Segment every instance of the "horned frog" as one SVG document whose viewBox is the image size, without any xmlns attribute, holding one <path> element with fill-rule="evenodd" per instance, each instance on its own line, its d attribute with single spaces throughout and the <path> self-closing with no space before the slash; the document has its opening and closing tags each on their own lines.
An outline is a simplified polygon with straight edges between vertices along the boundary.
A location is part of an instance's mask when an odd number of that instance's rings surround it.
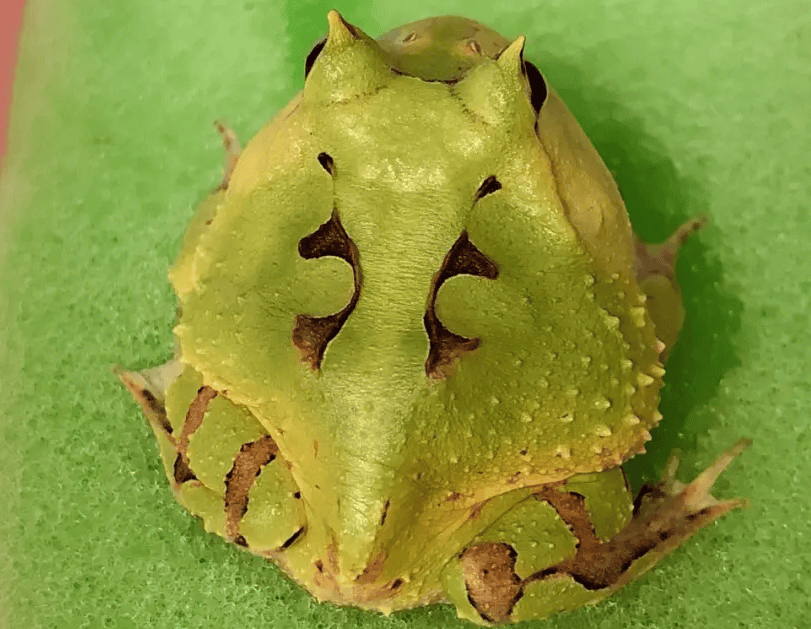
<svg viewBox="0 0 811 629">
<path fill-rule="evenodd" d="M 704 525 L 743 504 L 740 500 L 717 501 L 708 493 L 715 479 L 747 443 L 740 441 L 686 487 L 674 479 L 675 466 L 633 501 L 620 464 L 641 451 L 661 416 L 657 410 L 665 356 L 676 340 L 684 315 L 673 268 L 679 246 L 701 223 L 692 220 L 661 245 L 645 245 L 634 236 L 618 189 L 589 141 L 535 66 L 523 59 L 524 37 L 510 42 L 478 23 L 452 16 L 411 23 L 374 40 L 331 11 L 328 36 L 307 57 L 304 90 L 241 150 L 232 130 L 219 126 L 227 149 L 225 179 L 197 210 L 170 276 L 180 302 L 176 358 L 159 368 L 118 373 L 150 420 L 175 497 L 212 532 L 274 562 L 317 598 L 385 613 L 446 600 L 456 606 L 459 615 L 483 626 L 541 617 L 597 602 L 635 578 Z"/>
</svg>

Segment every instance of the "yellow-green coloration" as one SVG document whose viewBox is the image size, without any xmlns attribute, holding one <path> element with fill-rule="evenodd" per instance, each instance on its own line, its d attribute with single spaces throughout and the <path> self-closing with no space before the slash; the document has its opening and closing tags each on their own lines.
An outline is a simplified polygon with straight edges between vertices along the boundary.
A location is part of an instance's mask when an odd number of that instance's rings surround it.
<svg viewBox="0 0 811 629">
<path fill-rule="evenodd" d="M 225 180 L 197 211 L 170 277 L 180 302 L 177 358 L 162 368 L 120 374 L 151 420 L 177 500 L 205 521 L 206 528 L 273 560 L 319 599 L 388 612 L 438 601 L 451 601 L 463 616 L 484 625 L 541 616 L 601 600 L 705 524 L 741 503 L 714 501 L 707 491 L 733 451 L 684 492 L 672 479 L 654 488 L 650 508 L 634 514 L 620 465 L 641 450 L 657 420 L 663 355 L 675 340 L 683 316 L 672 263 L 688 228 L 657 249 L 636 240 L 617 188 L 590 142 L 536 68 L 523 60 L 523 37 L 511 43 L 478 23 L 460 18 L 436 18 L 404 26 L 375 41 L 331 11 L 328 38 L 309 55 L 304 90 L 240 152 L 233 133 L 220 126 L 228 149 Z"/>
</svg>

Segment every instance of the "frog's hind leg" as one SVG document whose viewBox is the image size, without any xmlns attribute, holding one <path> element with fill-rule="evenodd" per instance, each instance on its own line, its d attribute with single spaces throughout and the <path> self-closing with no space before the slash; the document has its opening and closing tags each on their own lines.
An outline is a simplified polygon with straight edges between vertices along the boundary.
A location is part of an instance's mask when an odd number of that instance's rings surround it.
<svg viewBox="0 0 811 629">
<path fill-rule="evenodd" d="M 675 454 L 670 457 L 661 480 L 655 484 L 650 483 L 643 486 L 634 503 L 634 515 L 628 526 L 610 541 L 618 555 L 629 555 L 632 559 L 631 563 L 623 560 L 624 572 L 611 586 L 612 592 L 620 588 L 649 569 L 663 557 L 680 545 L 700 529 L 733 510 L 747 506 L 749 502 L 743 499 L 718 500 L 709 493 L 716 480 L 735 458 L 751 445 L 751 439 L 744 438 L 725 451 L 690 483 L 686 485 L 676 480 L 675 475 L 678 465 L 678 458 Z"/>
<path fill-rule="evenodd" d="M 636 254 L 635 271 L 638 283 L 647 297 L 647 307 L 655 326 L 657 336 L 665 345 L 662 357 L 663 362 L 675 343 L 684 321 L 684 311 L 681 294 L 675 275 L 675 265 L 679 250 L 689 237 L 705 224 L 705 219 L 693 219 L 680 226 L 664 243 L 648 244 L 636 238 L 635 249 Z"/>
<path fill-rule="evenodd" d="M 610 593 L 616 591 L 648 570 L 664 556 L 679 546 L 700 529 L 734 509 L 746 506 L 748 502 L 740 499 L 718 500 L 709 493 L 715 481 L 728 466 L 752 441 L 743 439 L 725 451 L 690 483 L 686 485 L 674 479 L 679 460 L 672 456 L 659 483 L 644 486 L 635 500 L 633 517 L 627 526 L 605 543 L 582 540 L 575 556 L 534 575 L 529 581 L 540 581 L 560 575 L 569 575 L 589 590 L 607 589 Z"/>
<path fill-rule="evenodd" d="M 672 459 L 661 482 L 644 488 L 633 505 L 633 515 L 628 519 L 631 502 L 620 468 L 599 473 L 578 475 L 565 482 L 541 486 L 534 494 L 497 520 L 445 567 L 442 580 L 448 597 L 456 606 L 460 616 L 485 625 L 544 618 L 552 614 L 597 603 L 641 575 L 700 529 L 727 513 L 746 504 L 743 500 L 716 500 L 710 493 L 713 482 L 750 442 L 742 439 L 687 485 L 675 481 L 676 459 Z"/>
</svg>

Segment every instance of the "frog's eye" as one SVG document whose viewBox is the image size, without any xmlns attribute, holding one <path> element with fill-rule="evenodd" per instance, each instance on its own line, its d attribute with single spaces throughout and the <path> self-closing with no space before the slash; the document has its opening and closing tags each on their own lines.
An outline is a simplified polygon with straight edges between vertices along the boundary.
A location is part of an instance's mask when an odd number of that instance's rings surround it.
<svg viewBox="0 0 811 629">
<path fill-rule="evenodd" d="M 457 275 L 466 274 L 493 279 L 498 278 L 498 270 L 495 264 L 470 241 L 467 231 L 463 231 L 446 255 L 441 267 L 433 280 L 427 309 L 424 318 L 424 324 L 430 340 L 429 355 L 425 364 L 426 374 L 432 378 L 445 378 L 450 375 L 455 361 L 461 356 L 476 349 L 480 343 L 480 339 L 463 337 L 448 330 L 439 320 L 435 311 L 435 305 L 437 294 L 442 284 L 448 279 Z M 487 178 L 477 193 L 477 199 L 500 189 L 501 185 L 493 175 Z"/>
<path fill-rule="evenodd" d="M 328 256 L 338 257 L 350 264 L 353 270 L 354 292 L 348 304 L 339 312 L 323 317 L 315 317 L 308 315 L 297 315 L 292 335 L 293 342 L 302 355 L 302 360 L 307 363 L 316 371 L 320 368 L 327 345 L 339 332 L 355 308 L 360 296 L 361 279 L 358 249 L 341 224 L 338 211 L 334 209 L 329 220 L 322 224 L 317 230 L 300 240 L 298 246 L 298 254 L 306 260 Z M 320 153 L 317 160 L 327 172 L 334 176 L 335 168 L 333 159 L 326 153 Z"/>
<path fill-rule="evenodd" d="M 317 58 L 323 49 L 326 43 L 327 39 L 326 37 L 316 43 L 310 51 L 306 57 L 305 62 L 305 79 L 309 74 Z"/>
<path fill-rule="evenodd" d="M 531 95 L 531 104 L 536 113 L 539 112 L 547 97 L 548 91 L 547 85 L 542 75 L 536 66 L 530 62 L 524 61 L 524 67 L 525 75 L 529 84 Z"/>
</svg>

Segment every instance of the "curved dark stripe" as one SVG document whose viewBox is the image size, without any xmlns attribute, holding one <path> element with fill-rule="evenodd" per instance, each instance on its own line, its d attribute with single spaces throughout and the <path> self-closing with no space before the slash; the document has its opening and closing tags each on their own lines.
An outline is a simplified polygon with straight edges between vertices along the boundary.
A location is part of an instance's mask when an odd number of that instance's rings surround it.
<svg viewBox="0 0 811 629">
<path fill-rule="evenodd" d="M 552 486 L 546 486 L 536 494 L 550 504 L 572 531 L 578 541 L 576 555 L 536 573 L 525 579 L 524 584 L 564 574 L 568 575 L 588 590 L 597 590 L 607 588 L 617 583 L 632 563 L 663 543 L 676 532 L 678 524 L 663 527 L 651 526 L 651 522 L 634 517 L 630 523 L 607 542 L 602 542 L 596 535 L 583 497 L 578 494 L 559 492 Z"/>
<path fill-rule="evenodd" d="M 140 399 L 147 415 L 155 420 L 158 424 L 168 435 L 172 435 L 173 429 L 166 414 L 165 405 L 161 402 L 147 389 L 140 390 Z"/>
<path fill-rule="evenodd" d="M 597 536 L 589 513 L 585 505 L 585 496 L 572 492 L 564 492 L 558 491 L 559 484 L 550 484 L 542 487 L 535 495 L 545 501 L 554 508 L 558 515 L 570 529 L 577 540 L 577 547 L 597 545 L 601 543 Z"/>
<path fill-rule="evenodd" d="M 235 459 L 232 467 L 226 476 L 225 482 L 226 488 L 224 503 L 226 518 L 226 534 L 232 541 L 246 545 L 244 538 L 239 533 L 239 522 L 247 511 L 249 492 L 263 467 L 274 460 L 278 452 L 278 447 L 270 435 L 265 435 L 253 442 L 243 444 Z"/>
<path fill-rule="evenodd" d="M 498 270 L 495 264 L 470 241 L 467 231 L 463 231 L 447 254 L 438 273 L 434 276 L 430 290 L 428 305 L 423 320 L 430 344 L 428 357 L 425 364 L 426 376 L 434 378 L 447 378 L 451 373 L 456 362 L 461 356 L 478 348 L 481 339 L 475 338 L 468 338 L 454 333 L 447 329 L 437 317 L 435 307 L 438 291 L 447 279 L 462 274 L 466 274 L 493 279 L 498 278 Z M 485 183 L 491 188 L 490 177 Z"/>
<path fill-rule="evenodd" d="M 197 394 L 189 406 L 180 434 L 177 439 L 176 446 L 177 454 L 174 465 L 174 478 L 176 483 L 180 484 L 196 478 L 191 468 L 187 453 L 190 437 L 201 425 L 209 404 L 217 395 L 216 391 L 207 385 L 199 388 Z"/>
<path fill-rule="evenodd" d="M 361 276 L 358 249 L 341 224 L 337 210 L 333 210 L 331 218 L 311 234 L 301 239 L 298 246 L 299 255 L 305 259 L 312 259 L 328 256 L 338 257 L 352 266 L 354 289 L 353 294 L 348 304 L 339 312 L 323 317 L 316 317 L 302 314 L 296 315 L 292 338 L 293 342 L 301 354 L 302 360 L 310 365 L 313 370 L 318 371 L 328 344 L 339 332 L 353 311 L 359 301 L 361 286 Z M 318 156 L 323 167 L 331 173 L 335 172 L 334 162 L 327 154 L 323 153 Z"/>
<path fill-rule="evenodd" d="M 298 539 L 304 534 L 305 528 L 301 527 L 292 535 L 281 545 L 280 549 L 284 550 L 288 548 Z"/>
</svg>

